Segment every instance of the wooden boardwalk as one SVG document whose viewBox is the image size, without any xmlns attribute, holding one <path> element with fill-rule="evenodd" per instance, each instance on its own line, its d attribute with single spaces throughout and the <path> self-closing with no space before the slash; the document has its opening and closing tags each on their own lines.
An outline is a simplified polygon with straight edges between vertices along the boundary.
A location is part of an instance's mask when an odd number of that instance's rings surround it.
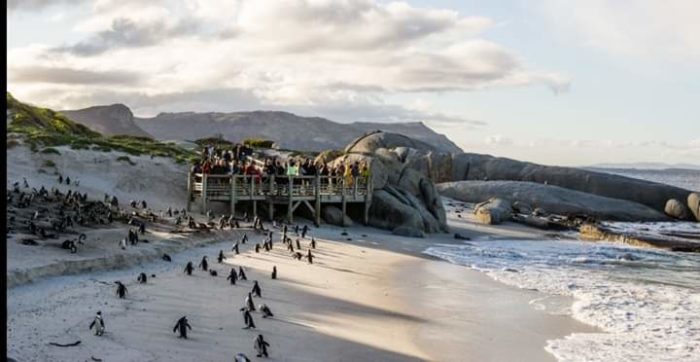
<svg viewBox="0 0 700 362">
<path fill-rule="evenodd" d="M 372 192 L 371 182 L 363 178 L 357 178 L 351 182 L 346 182 L 344 178 L 329 176 L 261 176 L 196 174 L 190 173 L 188 177 L 188 198 L 187 209 L 190 210 L 192 203 L 197 201 L 201 202 L 201 210 L 206 211 L 210 202 L 226 202 L 230 204 L 230 214 L 235 214 L 237 204 L 243 202 L 252 205 L 254 215 L 258 214 L 258 202 L 267 209 L 268 219 L 272 221 L 276 206 L 286 205 L 288 223 L 292 222 L 294 213 L 301 204 L 308 208 L 314 216 L 316 224 L 320 224 L 322 204 L 340 204 L 343 215 L 347 215 L 347 203 L 364 203 L 364 223 L 367 224 Z"/>
</svg>

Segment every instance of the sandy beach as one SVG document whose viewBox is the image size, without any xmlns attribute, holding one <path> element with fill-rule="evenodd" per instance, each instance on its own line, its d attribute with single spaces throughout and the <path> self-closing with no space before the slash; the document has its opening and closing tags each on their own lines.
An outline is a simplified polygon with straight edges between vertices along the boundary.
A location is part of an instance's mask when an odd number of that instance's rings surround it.
<svg viewBox="0 0 700 362">
<path fill-rule="evenodd" d="M 502 285 L 473 270 L 391 249 L 421 248 L 425 240 L 403 238 L 403 243 L 391 242 L 396 237 L 368 228 L 355 227 L 348 230 L 350 241 L 331 240 L 325 235 L 340 234 L 342 230 L 333 226 L 311 230 L 318 243 L 313 264 L 292 259 L 276 237 L 275 250 L 255 254 L 251 247 L 264 237 L 251 231 L 234 231 L 228 236 L 234 240 L 243 232 L 249 233 L 250 242 L 242 246 L 240 256 L 228 251 L 224 265 L 215 262 L 219 250 L 230 250 L 231 242 L 221 242 L 191 249 L 173 255 L 173 262 L 155 261 L 125 269 L 50 278 L 8 290 L 8 344 L 11 356 L 20 361 L 59 361 L 100 359 L 119 361 L 229 361 L 239 351 L 254 358 L 253 339 L 261 332 L 270 343 L 271 360 L 297 361 L 404 360 L 460 361 L 555 360 L 544 349 L 546 340 L 593 329 L 564 316 L 556 316 L 534 309 L 528 302 L 541 298 L 540 294 Z M 240 308 L 254 280 L 259 280 L 263 293 L 255 304 L 266 303 L 276 315 L 273 319 L 262 319 L 259 313 L 252 314 L 258 329 L 244 331 Z M 196 264 L 205 254 L 219 275 L 215 278 L 200 270 L 188 277 L 181 271 L 188 260 Z M 186 314 L 193 328 L 189 340 L 180 340 L 172 331 L 175 321 Z M 102 337 L 93 336 L 88 327 L 96 310 L 102 310 L 108 332 Z M 224 279 L 232 266 L 243 266 L 249 279 L 232 286 Z M 114 294 L 114 280 L 123 280 L 130 291 L 127 298 L 120 301 Z M 141 271 L 157 275 L 144 285 L 137 284 L 135 278 Z M 48 342 L 69 343 L 81 340 L 79 347 L 51 347 Z M 271 280 L 270 274 L 273 264 L 278 267 L 278 280 Z M 307 251 L 309 240 L 302 240 L 302 250 Z"/>
</svg>

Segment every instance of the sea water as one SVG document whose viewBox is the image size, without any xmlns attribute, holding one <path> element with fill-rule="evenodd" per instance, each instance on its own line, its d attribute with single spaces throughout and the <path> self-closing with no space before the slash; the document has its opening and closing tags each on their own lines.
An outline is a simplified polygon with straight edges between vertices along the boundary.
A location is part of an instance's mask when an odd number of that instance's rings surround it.
<svg viewBox="0 0 700 362">
<path fill-rule="evenodd" d="M 427 249 L 425 253 L 458 264 L 467 266 L 484 272 L 498 281 L 522 288 L 537 290 L 550 295 L 560 295 L 574 297 L 574 303 L 563 311 L 580 321 L 600 328 L 602 333 L 576 333 L 561 339 L 548 341 L 546 349 L 561 361 L 700 361 L 700 255 L 639 248 L 615 244 L 586 242 L 571 239 L 531 241 L 501 240 L 470 241 L 460 245 L 436 245 Z M 530 304 L 553 313 L 561 313 L 560 307 L 549 310 L 546 302 L 537 300 Z"/>
</svg>

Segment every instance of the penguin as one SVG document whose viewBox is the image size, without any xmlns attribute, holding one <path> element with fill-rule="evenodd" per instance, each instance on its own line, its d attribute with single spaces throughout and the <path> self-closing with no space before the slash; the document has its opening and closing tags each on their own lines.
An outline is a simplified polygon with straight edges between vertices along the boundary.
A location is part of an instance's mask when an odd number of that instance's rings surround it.
<svg viewBox="0 0 700 362">
<path fill-rule="evenodd" d="M 299 235 L 299 225 L 297 225 L 299 224 L 295 225 L 294 231 L 296 235 Z"/>
<path fill-rule="evenodd" d="M 304 238 L 305 238 L 307 233 L 308 233 L 308 226 L 306 225 L 305 224 L 302 230 L 301 237 Z"/>
<path fill-rule="evenodd" d="M 66 185 L 70 185 L 70 177 L 66 177 L 65 179 Z"/>
<path fill-rule="evenodd" d="M 126 238 L 123 238 L 120 242 L 120 246 L 122 250 L 125 250 L 127 245 L 127 241 Z"/>
<path fill-rule="evenodd" d="M 223 250 L 220 250 L 220 252 L 217 259 L 218 263 L 220 263 L 220 264 L 227 258 L 224 255 Z"/>
<path fill-rule="evenodd" d="M 236 255 L 240 254 L 239 253 L 239 245 L 236 241 L 236 244 L 235 242 L 231 250 L 231 251 L 235 251 Z"/>
<path fill-rule="evenodd" d="M 214 277 L 218 276 L 218 272 L 217 271 L 212 269 L 213 270 L 209 270 L 209 274 Z"/>
<path fill-rule="evenodd" d="M 249 329 L 251 328 L 255 329 L 256 327 L 253 320 L 252 316 L 247 308 L 241 308 L 240 310 L 242 313 L 245 325 L 246 326 L 242 328 L 245 329 Z"/>
<path fill-rule="evenodd" d="M 309 248 L 306 258 L 308 259 L 308 262 L 309 264 L 313 264 L 313 260 L 314 256 L 312 254 L 310 249 Z"/>
<path fill-rule="evenodd" d="M 58 180 L 59 184 L 62 184 L 63 182 L 63 176 L 61 175 L 59 175 Z"/>
<path fill-rule="evenodd" d="M 137 281 L 141 284 L 146 284 L 147 282 L 147 276 L 144 272 L 140 273 L 137 279 Z"/>
<path fill-rule="evenodd" d="M 296 239 L 296 247 L 299 251 L 301 248 L 301 247 L 299 239 Z"/>
<path fill-rule="evenodd" d="M 243 266 L 239 266 L 239 279 L 243 280 L 247 280 L 247 277 L 242 267 Z"/>
<path fill-rule="evenodd" d="M 301 252 L 296 252 L 293 254 L 293 258 L 299 260 L 303 257 L 303 254 L 299 253 Z"/>
<path fill-rule="evenodd" d="M 204 255 L 199 265 L 199 267 L 201 267 L 203 271 L 207 271 L 208 270 L 208 266 L 207 257 L 205 256 Z"/>
<path fill-rule="evenodd" d="M 257 281 L 254 281 L 254 285 L 252 289 L 252 293 L 257 297 L 261 297 L 261 289 Z"/>
<path fill-rule="evenodd" d="M 114 282 L 117 284 L 116 295 L 121 299 L 125 298 L 126 295 L 128 291 L 125 285 L 119 281 Z"/>
<path fill-rule="evenodd" d="M 188 262 L 184 270 L 187 274 L 188 275 L 192 275 L 192 272 L 194 269 L 192 262 Z"/>
<path fill-rule="evenodd" d="M 172 261 L 171 257 L 167 254 L 163 254 L 162 259 L 165 261 L 170 262 Z"/>
<path fill-rule="evenodd" d="M 267 347 L 269 347 L 270 346 L 268 342 L 264 340 L 264 337 L 260 334 L 259 334 L 255 341 L 254 346 L 255 350 L 258 352 L 257 357 L 268 357 Z"/>
<path fill-rule="evenodd" d="M 251 293 L 248 293 L 248 294 L 245 300 L 245 307 L 243 308 L 247 308 L 250 311 L 255 311 L 256 309 L 253 302 L 253 298 Z"/>
<path fill-rule="evenodd" d="M 262 318 L 265 318 L 274 317 L 274 315 L 269 307 L 265 304 L 260 304 L 258 308 L 261 312 L 262 314 Z"/>
<path fill-rule="evenodd" d="M 288 251 L 290 252 L 294 252 L 294 248 L 292 243 L 289 243 L 287 247 Z"/>
<path fill-rule="evenodd" d="M 311 239 L 311 241 L 310 245 L 312 249 L 315 249 L 316 247 L 316 242 L 313 236 Z"/>
<path fill-rule="evenodd" d="M 230 280 L 230 284 L 233 285 L 235 285 L 238 278 L 235 268 L 232 268 L 228 277 L 227 276 L 227 280 Z"/>
<path fill-rule="evenodd" d="M 260 249 L 260 244 L 258 243 L 256 243 L 255 248 L 255 252 L 258 253 L 259 253 Z"/>
<path fill-rule="evenodd" d="M 105 326 L 104 321 L 102 317 L 101 311 L 98 311 L 95 316 L 93 320 L 89 326 L 90 331 L 91 329 L 96 328 L 94 332 L 96 336 L 101 336 L 104 334 Z"/>
<path fill-rule="evenodd" d="M 245 244 L 248 240 L 247 234 L 245 232 L 241 240 L 241 244 Z"/>
<path fill-rule="evenodd" d="M 187 339 L 187 328 L 192 329 L 188 322 L 186 316 L 184 316 L 178 320 L 173 330 L 174 333 L 178 331 L 179 329 L 180 336 L 178 337 L 182 338 Z"/>
<path fill-rule="evenodd" d="M 271 248 L 269 244 L 265 242 L 263 245 L 264 250 L 267 252 L 268 252 L 272 249 Z"/>
<path fill-rule="evenodd" d="M 276 266 L 273 266 L 271 277 L 272 280 L 277 279 L 277 270 Z"/>
<path fill-rule="evenodd" d="M 145 235 L 145 223 L 141 222 L 143 223 L 140 223 L 139 228 L 139 233 L 143 235 L 144 233 Z"/>
<path fill-rule="evenodd" d="M 251 361 L 246 355 L 242 353 L 239 353 L 234 356 L 234 362 L 251 362 Z"/>
</svg>

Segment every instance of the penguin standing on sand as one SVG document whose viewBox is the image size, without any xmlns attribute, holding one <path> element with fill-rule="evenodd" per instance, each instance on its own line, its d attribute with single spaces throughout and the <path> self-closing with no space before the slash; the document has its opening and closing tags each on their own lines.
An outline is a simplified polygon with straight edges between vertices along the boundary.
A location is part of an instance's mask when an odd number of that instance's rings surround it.
<svg viewBox="0 0 700 362">
<path fill-rule="evenodd" d="M 146 284 L 147 280 L 147 276 L 144 272 L 140 273 L 137 279 L 137 281 L 141 284 Z"/>
<path fill-rule="evenodd" d="M 237 353 L 234 358 L 234 362 L 251 362 L 251 361 L 246 355 L 242 353 Z"/>
<path fill-rule="evenodd" d="M 220 250 L 220 252 L 217 259 L 218 263 L 220 263 L 220 264 L 227 258 L 224 255 L 223 250 Z"/>
<path fill-rule="evenodd" d="M 239 266 L 239 279 L 243 280 L 247 280 L 247 277 L 242 267 L 243 266 Z"/>
<path fill-rule="evenodd" d="M 254 311 L 256 310 L 255 306 L 253 302 L 253 298 L 251 293 L 248 293 L 248 294 L 245 300 L 245 306 L 244 308 L 248 309 L 250 311 Z"/>
<path fill-rule="evenodd" d="M 259 253 L 260 249 L 260 244 L 258 243 L 256 243 L 255 248 L 255 253 Z"/>
<path fill-rule="evenodd" d="M 124 239 L 121 239 L 120 244 L 120 248 L 123 250 L 125 250 L 127 245 L 127 241 L 126 238 L 122 238 Z"/>
<path fill-rule="evenodd" d="M 246 326 L 242 329 L 248 329 L 252 328 L 255 329 L 256 327 L 253 320 L 252 316 L 248 310 L 247 308 L 241 308 L 240 310 L 242 313 L 245 325 Z"/>
<path fill-rule="evenodd" d="M 296 247 L 299 251 L 301 248 L 301 247 L 299 239 L 296 239 Z"/>
<path fill-rule="evenodd" d="M 187 274 L 188 275 L 192 275 L 192 272 L 194 269 L 192 262 L 188 262 L 184 270 Z"/>
<path fill-rule="evenodd" d="M 269 307 L 265 304 L 261 304 L 258 308 L 263 315 L 262 318 L 265 318 L 274 317 L 274 315 Z"/>
<path fill-rule="evenodd" d="M 174 333 L 178 331 L 179 331 L 180 335 L 179 337 L 182 338 L 187 339 L 187 328 L 192 329 L 188 322 L 188 321 L 185 315 L 183 317 L 179 319 L 173 329 Z"/>
<path fill-rule="evenodd" d="M 104 334 L 105 326 L 102 316 L 101 311 L 98 311 L 95 317 L 89 327 L 90 331 L 91 330 L 95 327 L 95 332 L 94 332 L 96 336 L 101 336 Z"/>
<path fill-rule="evenodd" d="M 277 271 L 276 266 L 273 266 L 272 274 L 271 275 L 271 279 L 277 279 Z"/>
<path fill-rule="evenodd" d="M 299 235 L 299 225 L 297 225 L 299 224 L 295 225 L 294 231 L 296 235 Z"/>
<path fill-rule="evenodd" d="M 163 260 L 169 262 L 173 261 L 172 260 L 170 256 L 169 255 L 164 253 L 162 257 Z"/>
<path fill-rule="evenodd" d="M 233 244 L 232 251 L 235 251 L 236 255 L 240 254 L 239 253 L 239 243 L 237 242 Z"/>
<path fill-rule="evenodd" d="M 308 226 L 306 225 L 304 225 L 302 229 L 301 237 L 304 238 L 305 238 L 307 233 L 308 233 Z"/>
<path fill-rule="evenodd" d="M 245 232 L 241 240 L 241 244 L 245 244 L 248 240 L 247 234 Z"/>
<path fill-rule="evenodd" d="M 252 293 L 257 297 L 261 297 L 261 289 L 257 281 L 254 281 L 254 285 L 252 289 Z"/>
<path fill-rule="evenodd" d="M 316 247 L 316 242 L 313 236 L 311 239 L 311 244 L 310 244 L 312 249 L 315 249 Z"/>
<path fill-rule="evenodd" d="M 235 285 L 238 278 L 235 268 L 232 268 L 228 277 L 227 276 L 227 280 L 230 280 L 230 284 L 233 285 Z"/>
<path fill-rule="evenodd" d="M 309 249 L 306 257 L 308 260 L 309 264 L 313 264 L 313 260 L 314 256 L 312 254 L 310 249 Z"/>
<path fill-rule="evenodd" d="M 199 267 L 201 267 L 203 271 L 207 271 L 208 270 L 208 266 L 207 257 L 205 256 L 204 255 L 199 265 Z"/>
<path fill-rule="evenodd" d="M 255 350 L 258 352 L 257 357 L 268 357 L 267 347 L 269 347 L 270 346 L 268 342 L 264 340 L 263 335 L 259 334 L 255 341 L 254 346 Z"/>
<path fill-rule="evenodd" d="M 294 252 L 294 248 L 292 243 L 290 242 L 287 247 L 288 251 L 290 252 Z"/>
<path fill-rule="evenodd" d="M 114 282 L 117 284 L 116 295 L 121 299 L 125 298 L 126 295 L 128 291 L 127 290 L 126 286 L 119 281 Z"/>
</svg>

